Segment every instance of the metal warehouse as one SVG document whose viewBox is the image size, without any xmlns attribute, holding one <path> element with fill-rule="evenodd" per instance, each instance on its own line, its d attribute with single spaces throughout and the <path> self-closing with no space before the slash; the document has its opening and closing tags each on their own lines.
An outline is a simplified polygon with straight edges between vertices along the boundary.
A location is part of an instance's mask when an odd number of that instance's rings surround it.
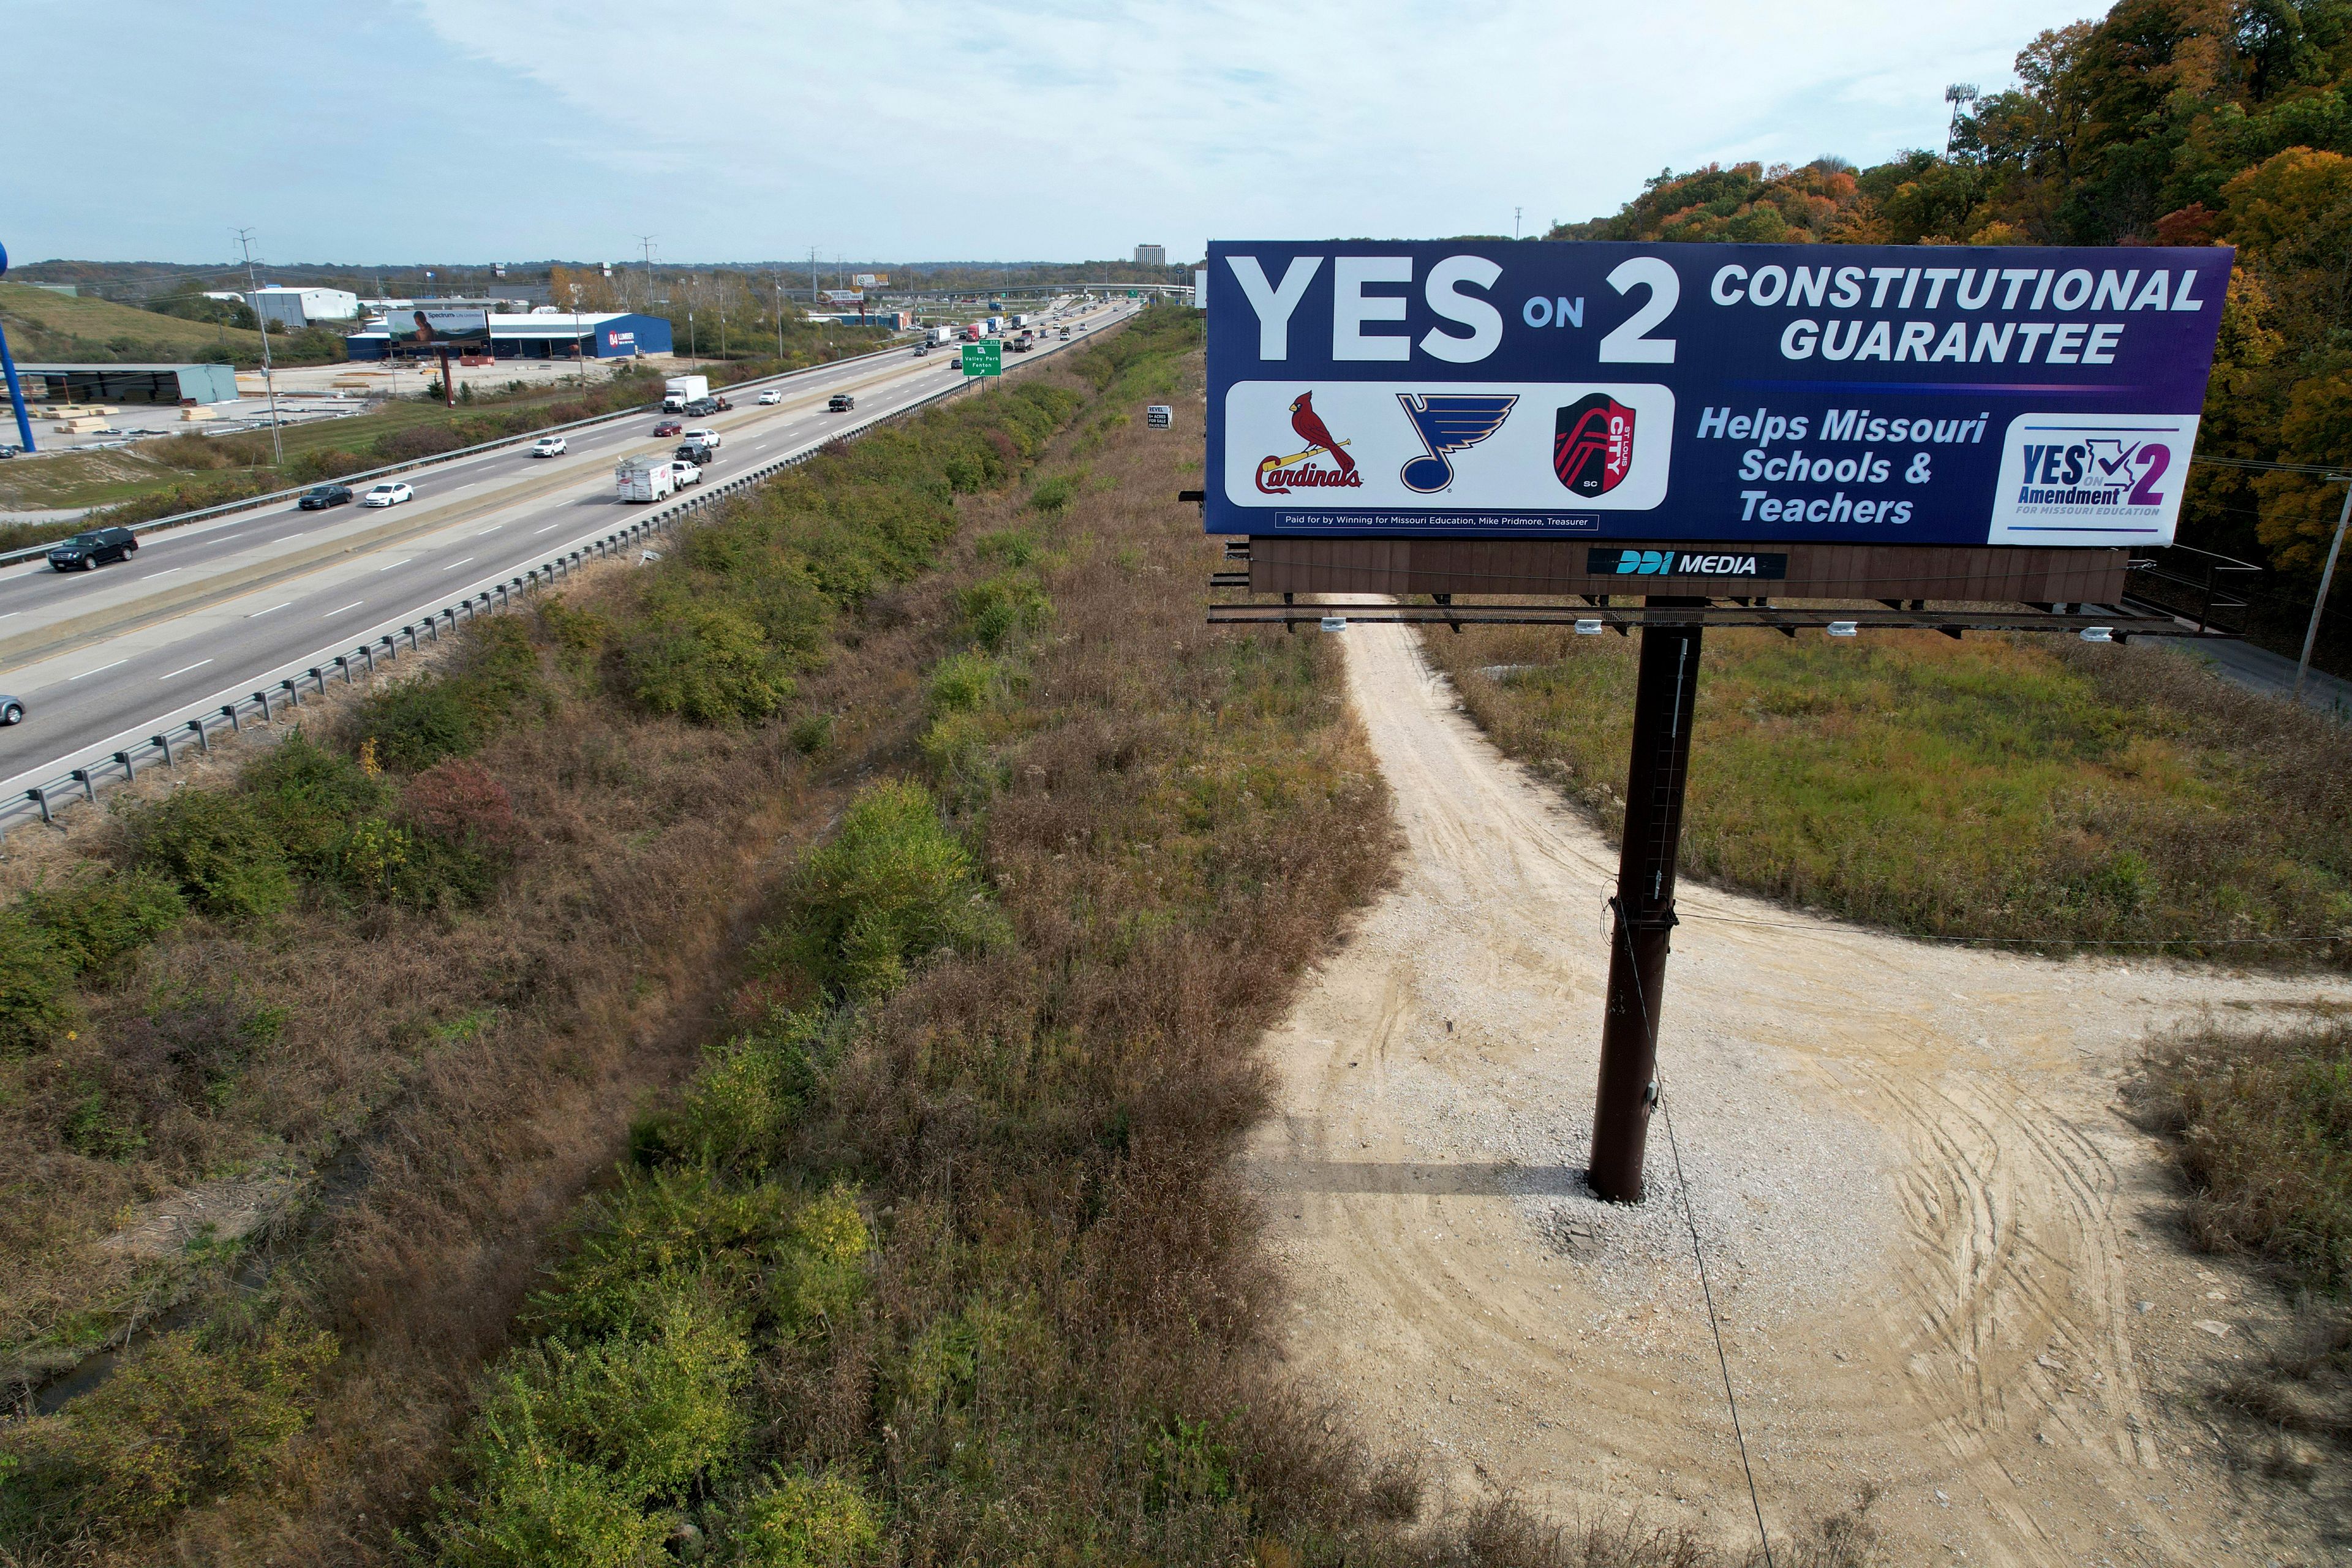
<svg viewBox="0 0 2352 1568">
<path fill-rule="evenodd" d="M 671 323 L 661 318 L 637 313 L 604 313 L 535 312 L 528 314 L 489 313 L 488 317 L 490 353 L 501 359 L 618 358 L 673 352 Z M 373 330 L 346 336 L 347 353 L 352 361 L 430 355 L 434 347 L 404 342 L 395 349 L 388 331 Z"/>
<path fill-rule="evenodd" d="M 232 365 L 205 363 L 30 363 L 17 366 L 21 377 L 44 384 L 40 392 L 26 388 L 28 396 L 76 404 L 132 403 L 206 404 L 235 401 L 239 396 Z"/>
</svg>

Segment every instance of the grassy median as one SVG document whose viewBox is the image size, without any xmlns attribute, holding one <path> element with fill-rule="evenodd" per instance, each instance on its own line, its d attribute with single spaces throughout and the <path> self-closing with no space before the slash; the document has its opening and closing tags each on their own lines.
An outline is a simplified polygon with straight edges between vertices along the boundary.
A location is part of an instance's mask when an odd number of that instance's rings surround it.
<svg viewBox="0 0 2352 1568">
<path fill-rule="evenodd" d="M 2352 947 L 2352 734 L 2321 717 L 2229 686 L 2185 657 L 2147 644 L 2098 648 L 2051 639 L 1874 633 L 1850 643 L 1740 630 L 1708 635 L 1698 697 L 1681 865 L 1687 873 L 1791 903 L 1913 933 L 2059 950 L 2080 942 L 2161 943 L 2166 951 L 2259 963 L 2345 963 Z M 1637 643 L 1613 637 L 1579 637 L 1564 627 L 1430 632 L 1423 645 L 1492 739 L 1587 809 L 1612 835 L 1622 815 Z"/>
</svg>

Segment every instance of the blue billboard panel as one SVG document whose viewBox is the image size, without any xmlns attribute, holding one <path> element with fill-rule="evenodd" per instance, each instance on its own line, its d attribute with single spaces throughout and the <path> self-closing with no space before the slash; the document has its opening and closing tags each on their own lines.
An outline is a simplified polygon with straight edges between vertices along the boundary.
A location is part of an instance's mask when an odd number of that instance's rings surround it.
<svg viewBox="0 0 2352 1568">
<path fill-rule="evenodd" d="M 1212 533 L 1956 544 L 2150 545 L 2170 542 L 2185 485 L 2233 252 L 2224 247 L 2044 248 L 1355 241 L 1212 244 L 1208 269 L 1208 529 Z"/>
</svg>

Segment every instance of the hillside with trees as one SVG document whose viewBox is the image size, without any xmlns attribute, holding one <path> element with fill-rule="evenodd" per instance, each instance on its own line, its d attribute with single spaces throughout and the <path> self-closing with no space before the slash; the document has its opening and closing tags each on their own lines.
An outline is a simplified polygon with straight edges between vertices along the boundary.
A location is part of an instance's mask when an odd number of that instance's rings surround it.
<svg viewBox="0 0 2352 1568">
<path fill-rule="evenodd" d="M 1988 95 L 1959 88 L 1947 151 L 1914 151 L 1865 169 L 1831 156 L 1797 168 L 1745 163 L 1657 176 L 1616 215 L 1552 228 L 1556 239 L 2008 245 L 2234 245 L 2237 254 L 2200 441 L 2200 456 L 2313 465 L 2352 464 L 2352 2 L 2340 0 L 2124 0 L 2101 19 L 2043 33 L 2016 58 L 2017 87 Z M 2267 564 L 2281 599 L 2307 602 L 2345 492 L 2313 475 L 2199 464 L 2183 513 L 2180 541 Z"/>
</svg>

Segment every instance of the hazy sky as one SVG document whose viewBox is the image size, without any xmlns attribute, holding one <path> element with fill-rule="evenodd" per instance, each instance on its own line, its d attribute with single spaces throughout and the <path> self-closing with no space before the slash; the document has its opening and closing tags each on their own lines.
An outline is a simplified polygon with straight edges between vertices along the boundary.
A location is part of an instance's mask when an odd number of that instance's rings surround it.
<svg viewBox="0 0 2352 1568">
<path fill-rule="evenodd" d="M 341 262 L 637 258 L 646 232 L 668 262 L 843 255 L 854 259 L 1084 259 L 1125 255 L 1140 240 L 1196 258 L 1209 238 L 1510 233 L 1517 205 L 1528 228 L 1612 210 L 1659 169 L 1748 159 L 1800 162 L 1831 152 L 1864 163 L 1943 139 L 1947 82 L 2008 85 L 2014 54 L 2040 31 L 2094 12 L 2085 0 L 1692 0 L 1428 3 L 1424 0 L 877 0 L 816 5 L 788 0 L 405 0 L 369 5 L 250 0 L 9 0 L 5 27 L 13 150 L 0 172 L 0 239 L 14 258 L 211 260 L 233 254 L 229 229 L 251 225 L 272 259 Z"/>
</svg>

